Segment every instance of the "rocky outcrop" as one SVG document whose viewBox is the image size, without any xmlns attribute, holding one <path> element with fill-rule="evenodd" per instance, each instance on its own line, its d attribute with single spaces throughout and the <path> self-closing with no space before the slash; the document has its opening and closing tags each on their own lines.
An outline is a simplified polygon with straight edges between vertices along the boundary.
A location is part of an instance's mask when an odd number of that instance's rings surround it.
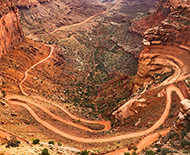
<svg viewBox="0 0 190 155">
<path fill-rule="evenodd" d="M 144 45 L 159 44 L 175 43 L 182 44 L 188 44 L 190 33 L 190 1 L 188 0 L 161 0 L 157 11 L 148 16 L 146 16 L 138 20 L 132 22 L 131 27 L 130 26 L 131 31 L 135 32 L 143 36 L 144 38 L 144 42 L 143 40 Z"/>
<path fill-rule="evenodd" d="M 184 8 L 180 7 L 178 8 L 173 10 L 166 19 L 161 22 L 161 24 L 155 27 L 149 29 L 144 32 L 144 39 L 152 43 L 156 41 L 158 41 L 163 44 L 172 43 L 185 44 L 189 41 L 190 31 L 190 17 L 189 19 L 190 14 L 190 10 L 188 8 Z"/>
<path fill-rule="evenodd" d="M 161 21 L 165 19 L 167 16 L 170 10 L 166 8 L 164 8 L 157 10 L 157 11 L 150 15 L 144 17 L 139 20 L 137 20 L 133 21 L 131 25 L 130 30 L 139 34 L 142 36 L 143 36 L 144 32 L 148 29 L 155 26 L 159 25 Z"/>
<path fill-rule="evenodd" d="M 7 52 L 10 48 L 14 46 L 21 41 L 22 41 L 23 37 L 23 33 L 22 33 L 19 21 L 18 11 L 16 7 L 15 8 L 12 2 L 8 0 L 9 1 L 0 0 L 0 57 Z"/>
<path fill-rule="evenodd" d="M 190 9 L 190 1 L 188 0 L 169 0 L 169 1 L 172 7 L 173 6 L 175 8 L 176 8 L 180 7 L 185 8 L 185 7 Z"/>
<path fill-rule="evenodd" d="M 189 41 L 190 31 L 190 17 L 189 19 L 190 13 L 190 1 L 184 0 L 167 0 L 162 7 L 164 7 L 170 9 L 170 12 L 166 18 L 158 25 L 154 27 L 147 29 L 144 33 L 144 44 L 147 45 L 160 43 L 158 44 L 165 44 L 172 43 L 183 44 L 187 45 Z"/>
<path fill-rule="evenodd" d="M 189 50 L 190 42 L 190 38 L 189 40 L 190 34 L 190 0 L 163 0 L 160 5 L 158 11 L 150 15 L 132 23 L 131 30 L 136 32 L 142 35 L 144 39 L 143 41 L 145 48 L 140 54 L 138 62 L 139 62 L 138 71 L 136 77 L 134 81 L 134 93 L 140 88 L 144 88 L 144 86 L 148 84 L 159 80 L 155 78 L 158 78 L 154 75 L 159 75 L 161 80 L 166 78 L 174 72 L 168 68 L 163 66 L 149 65 L 154 61 L 154 57 L 152 58 L 150 57 L 144 58 L 144 53 L 151 53 L 150 49 L 154 47 L 154 45 L 164 49 L 165 53 L 167 53 L 167 46 L 172 44 L 173 48 L 176 45 L 180 45 L 184 49 Z M 175 48 L 173 50 L 174 54 L 175 52 L 177 48 Z"/>
<path fill-rule="evenodd" d="M 39 4 L 38 0 L 19 0 L 16 2 L 16 6 L 19 7 L 23 7 L 26 8 L 24 7 L 28 8 L 32 6 L 35 6 Z"/>
<path fill-rule="evenodd" d="M 15 5 L 19 8 L 27 8 L 25 9 L 32 7 L 34 7 L 40 4 L 41 3 L 45 3 L 51 1 L 49 0 L 14 0 Z"/>
</svg>

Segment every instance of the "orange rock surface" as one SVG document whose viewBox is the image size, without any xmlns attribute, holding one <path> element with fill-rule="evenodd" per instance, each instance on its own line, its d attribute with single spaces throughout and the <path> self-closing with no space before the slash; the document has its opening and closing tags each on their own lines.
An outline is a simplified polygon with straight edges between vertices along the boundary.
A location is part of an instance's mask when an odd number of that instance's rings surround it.
<svg viewBox="0 0 190 155">
<path fill-rule="evenodd" d="M 170 4 L 175 8 L 179 7 L 180 6 L 184 8 L 185 7 L 189 8 L 190 6 L 190 1 L 188 0 L 169 0 Z"/>
<path fill-rule="evenodd" d="M 8 49 L 12 47 L 18 43 L 23 39 L 23 37 L 19 22 L 18 11 L 11 3 L 7 3 L 10 1 L 0 1 L 0 56 L 8 51 Z"/>
<path fill-rule="evenodd" d="M 35 6 L 40 3 L 37 1 L 39 0 L 18 0 L 16 3 L 17 6 L 22 7 L 28 7 Z"/>
</svg>

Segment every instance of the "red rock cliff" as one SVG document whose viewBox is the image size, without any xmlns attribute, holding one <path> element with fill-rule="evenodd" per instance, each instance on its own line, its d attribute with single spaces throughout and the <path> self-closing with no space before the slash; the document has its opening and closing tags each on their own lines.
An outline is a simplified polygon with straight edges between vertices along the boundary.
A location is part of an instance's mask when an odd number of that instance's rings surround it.
<svg viewBox="0 0 190 155">
<path fill-rule="evenodd" d="M 16 7 L 15 8 L 13 4 L 11 1 L 7 0 L 0 0 L 0 56 L 1 58 L 2 54 L 6 53 L 8 50 L 9 49 L 17 44 L 22 41 L 23 37 L 23 34 L 20 25 L 18 11 Z"/>
<path fill-rule="evenodd" d="M 139 64 L 138 67 L 138 71 L 134 81 L 134 93 L 140 88 L 146 88 L 144 86 L 154 82 L 158 82 L 163 80 L 173 74 L 171 68 L 166 65 L 159 64 L 155 64 L 155 57 L 146 57 L 145 53 L 150 53 L 153 51 L 159 51 L 159 49 L 163 49 L 161 51 L 165 52 L 161 54 L 167 54 L 167 52 L 172 51 L 174 56 L 178 53 L 180 48 L 184 49 L 186 50 L 190 48 L 190 0 L 163 0 L 162 6 L 161 8 L 162 14 L 159 11 L 153 14 L 138 21 L 134 22 L 131 29 L 136 32 L 143 35 L 145 43 L 143 44 L 152 46 L 146 46 L 144 50 L 141 53 L 138 60 Z M 165 19 L 161 21 L 161 17 L 159 15 L 163 15 L 166 15 Z M 155 19 L 160 21 L 157 24 L 154 23 Z M 156 16 L 160 18 L 154 18 Z M 157 45 L 161 43 L 163 45 Z M 163 14 L 166 12 L 168 14 Z M 149 28 L 146 30 L 147 26 Z"/>
</svg>

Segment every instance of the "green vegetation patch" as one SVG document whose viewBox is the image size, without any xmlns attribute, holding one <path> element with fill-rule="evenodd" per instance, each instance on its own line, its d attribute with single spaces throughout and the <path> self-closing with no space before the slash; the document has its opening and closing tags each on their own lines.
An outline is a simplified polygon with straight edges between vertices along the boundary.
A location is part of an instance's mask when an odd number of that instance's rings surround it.
<svg viewBox="0 0 190 155">
<path fill-rule="evenodd" d="M 32 142 L 32 144 L 39 144 L 40 140 L 38 139 L 34 139 Z"/>
<path fill-rule="evenodd" d="M 41 155 L 50 155 L 48 149 L 46 148 L 44 148 L 41 153 Z"/>
</svg>

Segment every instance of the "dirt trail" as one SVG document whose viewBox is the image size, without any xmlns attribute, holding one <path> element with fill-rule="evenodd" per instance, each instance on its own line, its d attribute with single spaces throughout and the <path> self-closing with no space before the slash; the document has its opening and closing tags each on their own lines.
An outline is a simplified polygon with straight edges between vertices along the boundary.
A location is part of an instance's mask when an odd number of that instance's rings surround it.
<svg viewBox="0 0 190 155">
<path fill-rule="evenodd" d="M 176 87 L 172 85 L 168 87 L 166 91 L 167 94 L 166 107 L 160 119 L 151 127 L 150 128 L 143 131 L 131 133 L 124 134 L 122 135 L 105 138 L 84 138 L 76 136 L 71 135 L 64 132 L 58 129 L 52 125 L 43 120 L 37 116 L 35 112 L 27 105 L 26 104 L 15 101 L 8 101 L 9 104 L 12 104 L 21 106 L 28 110 L 33 117 L 41 124 L 48 129 L 64 137 L 78 142 L 87 143 L 95 143 L 110 142 L 115 141 L 132 138 L 138 137 L 149 134 L 150 133 L 156 129 L 161 125 L 163 124 L 167 117 L 168 116 L 171 105 L 171 98 L 172 92 L 176 92 L 182 101 L 184 99 L 183 95 L 180 90 Z"/>
<path fill-rule="evenodd" d="M 158 57 L 157 60 L 159 64 L 165 64 L 173 66 L 174 72 L 175 70 L 174 75 L 173 75 L 164 81 L 158 86 L 153 88 L 153 89 L 163 86 L 171 84 L 177 82 L 180 77 L 181 77 L 182 73 L 183 62 L 177 58 L 173 56 L 169 55 L 165 55 L 163 56 L 158 53 L 152 53 L 154 54 L 148 53 L 148 54 L 144 54 L 145 57 Z M 146 90 L 145 90 L 140 94 L 138 95 L 133 98 L 132 98 L 128 101 L 115 111 L 112 114 L 116 116 L 117 117 L 119 117 L 125 114 L 122 113 L 125 113 L 130 105 L 140 98 L 145 91 L 146 93 Z M 178 63 L 176 64 L 175 62 L 176 62 Z M 171 61 L 174 60 L 175 60 L 175 61 Z"/>
<path fill-rule="evenodd" d="M 166 136 L 167 134 L 170 130 L 171 129 L 167 129 L 160 131 L 149 135 L 147 136 L 143 139 L 137 144 L 137 149 L 136 153 L 139 153 L 148 146 L 155 142 L 159 137 L 160 139 L 160 136 Z M 132 152 L 135 150 L 130 150 L 127 148 L 122 148 L 124 149 L 120 149 L 109 153 L 104 154 L 107 155 L 124 155 L 125 152 L 128 152 L 132 154 Z"/>
<path fill-rule="evenodd" d="M 51 125 L 44 121 L 40 119 L 30 107 L 26 105 L 21 103 L 15 102 L 13 103 L 21 106 L 24 106 L 31 114 L 36 120 L 47 128 L 64 137 L 80 142 L 87 143 L 91 143 L 106 142 L 115 141 L 124 139 L 137 137 L 141 136 L 146 135 L 158 128 L 161 124 L 163 124 L 168 115 L 171 104 L 171 100 L 170 95 L 171 97 L 171 92 L 175 90 L 179 95 L 181 99 L 184 96 L 180 95 L 180 90 L 173 86 L 171 87 L 172 86 L 168 87 L 167 95 L 167 99 L 166 106 L 165 110 L 160 119 L 150 128 L 144 131 L 132 133 L 130 133 L 123 135 L 107 138 L 92 139 L 88 139 L 74 136 L 63 132 Z M 48 59 L 52 55 L 53 49 L 51 49 L 51 52 L 48 57 L 42 60 L 31 67 L 26 71 L 25 78 L 21 81 L 23 82 L 26 80 L 28 71 L 29 71 L 36 66 L 41 63 Z M 68 114 L 70 116 L 76 119 L 80 119 L 80 118 L 75 117 L 77 116 L 72 115 L 60 106 L 56 106 L 58 107 Z M 47 111 L 47 110 L 42 107 L 40 108 L 46 111 L 46 113 L 47 113 L 53 117 L 60 120 L 60 118 L 59 118 L 53 114 L 53 115 L 48 112 Z M 178 78 L 179 74 L 175 75 L 173 75 L 175 80 Z M 174 67 L 176 67 L 175 64 L 171 63 Z M 81 119 L 82 120 L 84 121 L 86 120 Z M 180 69 L 178 68 L 177 68 L 178 70 Z M 177 77 L 177 78 L 174 77 L 178 76 Z M 20 85 L 21 87 L 23 86 L 21 85 Z M 25 91 L 24 94 L 26 94 Z M 91 121 L 88 122 L 91 123 Z M 180 72 L 181 74 L 181 69 Z M 169 93 L 169 97 L 168 95 Z"/>
<path fill-rule="evenodd" d="M 55 30 L 51 32 L 51 34 L 56 32 L 59 31 L 66 29 L 72 29 L 70 28 L 80 26 L 84 24 L 85 24 L 91 20 L 92 19 L 100 15 L 101 13 L 94 15 L 79 23 L 74 24 L 60 27 L 55 29 Z"/>
<path fill-rule="evenodd" d="M 26 96 L 12 95 L 11 96 L 7 96 L 6 98 L 9 103 L 15 103 L 14 100 L 19 100 L 17 101 L 16 102 L 16 103 L 20 101 L 22 102 L 26 102 L 30 105 L 36 106 L 37 107 L 42 111 L 46 113 L 53 118 L 59 121 L 68 125 L 70 125 L 77 128 L 81 129 L 85 131 L 91 132 L 93 133 L 106 131 L 110 129 L 110 122 L 108 121 L 90 121 L 83 119 L 80 118 L 70 114 L 71 118 L 75 117 L 73 118 L 76 120 L 80 120 L 81 122 L 85 122 L 90 124 L 94 123 L 92 124 L 99 124 L 105 126 L 105 128 L 101 130 L 94 130 L 79 124 L 74 123 L 71 121 L 65 120 L 62 118 L 56 115 L 51 112 L 46 108 L 37 103 L 30 99 L 25 97 Z M 60 106 L 58 105 L 54 105 L 57 106 L 64 112 L 68 114 L 70 113 L 64 109 Z M 27 104 L 25 105 L 29 107 Z"/>
<path fill-rule="evenodd" d="M 75 120 L 80 120 L 80 122 L 82 122 L 92 124 L 96 124 L 103 125 L 104 127 L 103 131 L 107 131 L 111 129 L 111 123 L 110 121 L 100 120 L 89 120 L 81 118 L 78 117 L 74 115 L 68 111 L 62 106 L 64 105 L 61 105 L 57 103 L 56 103 L 53 101 L 45 100 L 47 99 L 40 97 L 42 96 L 30 96 L 35 99 L 37 98 L 37 99 L 50 104 L 53 104 L 53 106 L 57 107 L 62 111 L 65 113 L 71 118 Z M 100 130 L 99 131 L 100 133 Z"/>
<path fill-rule="evenodd" d="M 11 135 L 7 133 L 7 132 L 2 129 L 0 129 L 0 138 L 10 139 L 10 137 Z"/>
<path fill-rule="evenodd" d="M 174 73 L 173 75 L 169 77 L 160 84 L 151 88 L 151 90 L 158 88 L 162 86 L 166 86 L 172 84 L 176 82 L 181 81 L 190 76 L 190 65 L 189 56 L 190 58 L 189 52 L 185 49 L 183 47 L 183 49 L 180 47 L 184 45 L 179 45 L 175 47 L 173 46 L 153 46 L 151 50 L 149 49 L 148 48 L 149 52 L 144 52 L 141 58 L 145 59 L 146 58 L 150 58 L 150 59 L 154 57 L 155 59 L 152 65 L 155 64 L 155 65 L 158 64 L 169 66 L 171 66 L 174 71 Z M 123 116 L 126 111 L 131 104 L 132 103 L 136 100 L 142 96 L 142 93 L 137 95 L 136 96 L 128 101 L 112 113 L 116 118 L 119 117 Z"/>
<path fill-rule="evenodd" d="M 155 123 L 155 124 L 159 125 L 163 124 L 163 122 L 167 117 L 169 113 L 172 101 L 172 93 L 174 92 L 179 96 L 180 100 L 184 100 L 185 99 L 181 91 L 180 90 L 180 89 L 173 85 L 171 85 L 167 87 L 166 92 L 166 107 L 164 112 L 161 117 L 161 119 Z M 146 137 L 141 141 L 140 142 L 137 146 L 137 153 L 141 152 L 143 149 L 150 145 L 157 140 L 160 136 L 161 135 L 166 135 L 169 131 L 169 129 L 165 130 L 161 131 L 163 132 L 157 132 L 153 134 L 149 135 Z M 128 148 L 124 148 L 124 149 L 117 150 L 113 152 L 111 152 L 105 155 L 124 155 L 125 152 L 128 152 Z M 154 125 L 153 125 L 150 129 L 152 128 L 152 132 L 153 131 L 159 127 L 155 125 L 155 127 L 154 129 L 153 127 Z M 146 135 L 145 133 L 144 135 Z M 141 136 L 143 136 L 142 134 Z"/>
<path fill-rule="evenodd" d="M 150 134 L 162 125 L 168 116 L 172 102 L 172 93 L 175 92 L 179 97 L 181 101 L 185 98 L 180 90 L 180 89 L 174 85 L 172 84 L 176 82 L 190 76 L 189 72 L 185 72 L 190 70 L 188 70 L 187 66 L 186 69 L 184 64 L 188 65 L 181 60 L 176 57 L 170 56 L 169 57 L 166 53 L 163 58 L 161 55 L 159 59 L 158 59 L 160 63 L 168 64 L 172 66 L 175 70 L 175 74 L 173 74 L 170 78 L 166 80 L 167 84 L 165 81 L 158 86 L 168 85 L 166 88 L 165 92 L 166 96 L 166 106 L 164 111 L 159 120 L 151 127 L 143 131 L 128 133 L 121 135 L 103 138 L 86 138 L 72 135 L 60 130 L 53 125 L 52 125 L 38 117 L 38 116 L 28 104 L 32 104 L 32 105 L 36 106 L 49 115 L 54 118 L 64 123 L 66 122 L 66 121 L 50 112 L 49 110 L 39 105 L 33 101 L 28 98 L 27 99 L 28 94 L 23 90 L 22 85 L 27 78 L 28 74 L 28 72 L 39 64 L 42 63 L 51 57 L 55 48 L 51 45 L 48 45 L 51 47 L 51 51 L 49 55 L 44 59 L 35 64 L 26 71 L 25 74 L 24 78 L 21 82 L 19 86 L 20 87 L 22 92 L 25 96 L 26 97 L 16 95 L 11 95 L 7 96 L 8 105 L 9 104 L 11 104 L 21 106 L 28 110 L 29 112 L 34 118 L 37 121 L 45 127 L 50 130 L 59 135 L 72 140 L 83 143 L 100 143 L 109 142 L 138 137 Z M 164 130 L 163 132 L 160 132 L 152 134 L 146 137 L 137 145 L 139 152 L 147 146 L 149 145 L 159 138 L 159 134 L 164 135 L 166 134 L 168 130 Z M 105 129 L 109 129 L 110 127 L 104 122 L 106 121 L 96 121 L 86 120 L 73 115 L 58 104 L 55 104 L 56 107 L 60 109 L 72 118 L 75 119 L 80 120 L 84 122 L 95 124 L 100 124 L 105 126 L 104 130 Z M 127 150 L 127 148 L 119 150 L 118 151 L 109 153 L 109 155 L 116 155 L 123 154 L 125 153 L 123 152 Z M 67 122 L 68 124 L 87 131 L 88 129 L 85 128 L 71 122 Z M 133 97 L 132 102 L 136 101 L 135 100 L 140 98 L 140 96 L 138 97 Z M 150 56 L 155 56 L 155 54 L 147 54 Z M 166 58 L 166 55 L 167 57 L 167 58 L 164 62 L 163 59 L 164 57 Z M 17 101 L 10 100 L 12 99 L 17 99 L 19 100 Z M 22 101 L 27 102 L 26 104 L 18 101 Z M 2 133 L 2 134 L 6 136 L 6 133 Z"/>
<path fill-rule="evenodd" d="M 156 141 L 162 136 L 165 136 L 169 133 L 170 129 L 166 129 L 149 135 L 147 136 L 138 143 L 136 147 L 137 147 L 137 151 L 136 152 L 138 153 L 142 151 L 147 147 L 154 143 Z"/>
<path fill-rule="evenodd" d="M 28 95 L 23 89 L 22 85 L 26 80 L 28 76 L 28 72 L 34 68 L 38 65 L 44 62 L 49 59 L 52 55 L 54 51 L 54 46 L 50 45 L 46 45 L 48 46 L 52 49 L 51 50 L 48 56 L 35 64 L 25 71 L 24 76 L 24 77 L 21 82 L 20 81 L 19 87 L 23 95 L 24 94 L 25 96 L 29 96 Z"/>
<path fill-rule="evenodd" d="M 24 101 L 29 102 L 29 103 L 34 105 L 41 109 L 41 110 L 45 112 L 52 117 L 66 124 L 68 124 L 78 128 L 82 129 L 86 131 L 93 132 L 100 132 L 109 130 L 111 128 L 111 124 L 110 121 L 94 121 L 86 120 L 82 118 L 77 117 L 73 115 L 65 109 L 59 105 L 57 104 L 55 104 L 55 106 L 62 110 L 65 113 L 71 117 L 72 119 L 79 120 L 82 122 L 94 124 L 104 125 L 104 129 L 100 130 L 93 130 L 84 126 L 76 124 L 70 121 L 67 121 L 58 116 L 57 116 L 52 113 L 47 109 L 39 105 L 32 101 L 27 101 L 29 100 L 25 98 Z M 34 68 L 38 65 L 44 62 L 49 59 L 53 55 L 54 49 L 55 47 L 52 45 L 46 45 L 48 46 L 52 49 L 51 50 L 48 56 L 45 58 L 41 60 L 35 64 L 25 71 L 23 80 L 20 82 L 19 87 L 24 96 L 28 96 L 30 95 L 26 93 L 23 88 L 22 85 L 27 79 L 28 75 L 28 72 Z M 23 97 L 21 97 L 13 95 L 12 98 L 11 96 L 7 96 L 7 100 L 8 99 L 10 100 L 11 98 L 14 99 L 23 100 Z"/>
<path fill-rule="evenodd" d="M 82 22 L 70 25 L 63 26 L 55 29 L 55 30 L 51 32 L 51 34 L 56 32 L 57 31 L 68 29 L 70 29 L 74 27 L 81 26 L 87 23 L 94 18 L 100 15 L 108 13 L 109 11 L 113 9 L 119 4 L 121 0 L 117 0 L 115 4 L 115 5 L 110 8 L 109 8 L 101 13 L 99 13 L 90 17 L 83 21 Z"/>
<path fill-rule="evenodd" d="M 11 140 L 12 137 L 16 137 L 18 141 L 19 140 L 23 142 L 28 143 L 28 141 L 23 138 L 21 138 L 12 133 L 8 132 L 4 129 L 0 128 L 0 138 L 8 140 Z"/>
</svg>

